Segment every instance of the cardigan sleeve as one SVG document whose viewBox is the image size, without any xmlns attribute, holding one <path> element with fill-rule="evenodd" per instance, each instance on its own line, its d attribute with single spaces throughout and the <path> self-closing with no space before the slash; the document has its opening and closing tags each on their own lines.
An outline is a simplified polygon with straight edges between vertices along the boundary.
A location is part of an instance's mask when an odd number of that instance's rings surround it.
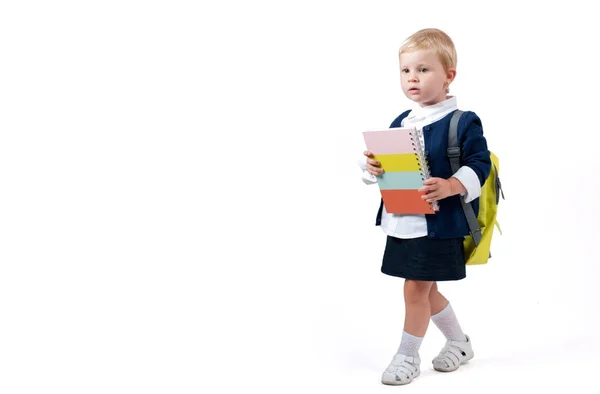
<svg viewBox="0 0 600 394">
<path fill-rule="evenodd" d="M 481 187 L 485 182 L 491 170 L 491 162 L 490 153 L 488 149 L 487 142 L 483 134 L 482 122 L 478 116 L 473 112 L 468 111 L 464 119 L 464 126 L 458 129 L 464 131 L 460 137 L 462 166 L 467 166 L 476 174 Z M 460 120 L 462 124 L 463 119 Z"/>
</svg>

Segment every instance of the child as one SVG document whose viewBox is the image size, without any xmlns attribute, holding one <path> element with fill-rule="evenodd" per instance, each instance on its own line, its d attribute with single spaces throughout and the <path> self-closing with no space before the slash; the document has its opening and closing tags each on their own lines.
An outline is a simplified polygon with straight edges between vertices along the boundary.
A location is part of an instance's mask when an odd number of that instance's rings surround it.
<svg viewBox="0 0 600 394">
<path fill-rule="evenodd" d="M 438 290 L 436 282 L 461 280 L 467 276 L 463 250 L 463 239 L 469 232 L 460 201 L 473 202 L 476 215 L 481 188 L 491 169 L 491 161 L 479 116 L 466 110 L 458 125 L 458 138 L 460 143 L 462 167 L 453 175 L 447 155 L 447 142 L 450 119 L 457 106 L 456 98 L 448 95 L 449 86 L 456 76 L 456 50 L 450 37 L 438 29 L 423 29 L 408 38 L 399 50 L 402 90 L 407 97 L 418 105 L 414 110 L 404 112 L 393 121 L 390 127 L 413 127 L 421 130 L 427 158 L 432 178 L 426 180 L 421 190 L 427 194 L 422 197 L 428 202 L 438 201 L 439 211 L 431 215 L 402 215 L 388 214 L 381 201 L 376 221 L 387 236 L 381 269 L 384 274 L 404 278 L 405 323 L 400 345 L 388 368 L 383 373 L 381 383 L 395 385 L 410 384 L 420 373 L 419 349 L 431 319 L 448 340 L 433 362 L 434 370 L 448 372 L 453 371 L 474 356 L 470 338 L 464 334 L 449 302 Z M 363 181 L 368 184 L 375 184 L 378 176 L 384 171 L 371 152 L 366 151 L 362 159 Z"/>
</svg>

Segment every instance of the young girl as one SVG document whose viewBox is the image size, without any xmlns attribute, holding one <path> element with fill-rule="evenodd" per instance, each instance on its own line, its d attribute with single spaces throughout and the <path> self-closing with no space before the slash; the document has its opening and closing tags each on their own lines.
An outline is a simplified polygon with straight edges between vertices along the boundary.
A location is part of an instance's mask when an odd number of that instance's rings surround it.
<svg viewBox="0 0 600 394">
<path fill-rule="evenodd" d="M 395 385 L 410 384 L 420 373 L 420 346 L 431 319 L 446 337 L 447 342 L 437 357 L 433 358 L 433 368 L 438 371 L 451 372 L 474 356 L 470 339 L 463 331 L 448 300 L 439 292 L 436 282 L 461 280 L 467 276 L 463 250 L 463 239 L 469 232 L 459 199 L 472 203 L 477 215 L 481 188 L 491 169 L 491 161 L 480 119 L 474 112 L 465 111 L 458 125 L 458 137 L 461 149 L 461 167 L 456 173 L 452 173 L 446 150 L 450 119 L 457 106 L 456 98 L 448 95 L 449 86 L 456 76 L 456 50 L 450 37 L 438 29 L 423 29 L 410 36 L 401 47 L 399 53 L 402 90 L 407 97 L 418 105 L 414 110 L 404 112 L 393 121 L 390 127 L 413 127 L 422 131 L 424 147 L 432 178 L 426 180 L 421 190 L 426 193 L 423 197 L 427 202 L 438 201 L 439 211 L 431 215 L 396 215 L 387 213 L 382 200 L 377 216 L 376 225 L 380 225 L 387 237 L 381 270 L 384 274 L 404 278 L 405 323 L 400 345 L 388 368 L 383 373 L 381 383 Z M 370 152 L 366 151 L 360 163 L 363 170 L 363 182 L 374 185 L 384 170 Z"/>
</svg>

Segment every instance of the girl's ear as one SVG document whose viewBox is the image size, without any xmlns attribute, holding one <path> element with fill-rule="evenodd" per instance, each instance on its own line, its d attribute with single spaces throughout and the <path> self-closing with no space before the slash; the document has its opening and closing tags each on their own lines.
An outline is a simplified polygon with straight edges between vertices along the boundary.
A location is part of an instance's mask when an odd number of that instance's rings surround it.
<svg viewBox="0 0 600 394">
<path fill-rule="evenodd" d="M 449 68 L 447 72 L 447 83 L 449 84 L 453 81 L 456 76 L 456 69 L 452 68 Z"/>
</svg>

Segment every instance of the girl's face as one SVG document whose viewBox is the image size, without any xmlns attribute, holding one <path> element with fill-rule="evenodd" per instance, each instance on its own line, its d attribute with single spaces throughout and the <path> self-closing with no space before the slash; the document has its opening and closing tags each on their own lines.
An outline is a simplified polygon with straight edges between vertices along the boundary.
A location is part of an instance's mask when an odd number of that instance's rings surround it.
<svg viewBox="0 0 600 394">
<path fill-rule="evenodd" d="M 419 104 L 423 107 L 439 103 L 447 98 L 447 88 L 454 78 L 456 73 L 455 69 L 450 69 L 446 72 L 440 60 L 433 50 L 428 49 L 426 50 L 417 50 L 409 52 L 403 52 L 400 56 L 401 82 L 401 86 L 404 93 L 409 99 Z"/>
</svg>

